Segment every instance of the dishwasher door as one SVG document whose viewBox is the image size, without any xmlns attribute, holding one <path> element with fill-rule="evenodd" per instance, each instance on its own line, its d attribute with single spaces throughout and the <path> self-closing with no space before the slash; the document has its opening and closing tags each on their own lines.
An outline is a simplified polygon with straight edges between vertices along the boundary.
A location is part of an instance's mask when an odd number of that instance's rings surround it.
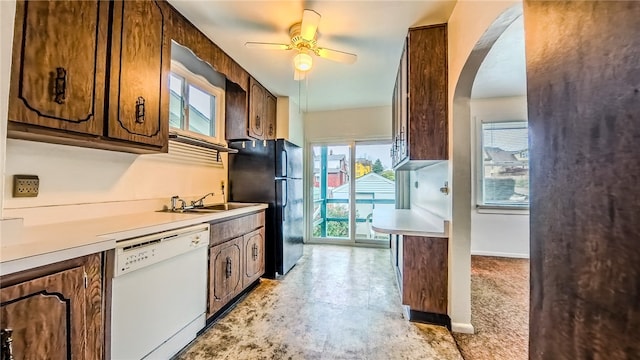
<svg viewBox="0 0 640 360">
<path fill-rule="evenodd" d="M 195 338 L 197 332 L 205 326 L 207 275 L 207 241 L 194 245 L 194 239 L 176 237 L 170 240 L 163 241 L 174 245 L 165 244 L 165 248 L 174 248 L 178 242 L 190 242 L 194 248 L 177 256 L 170 257 L 151 265 L 114 277 L 112 288 L 111 358 L 117 360 L 127 360 L 148 358 L 156 359 L 169 358 Z M 159 243 L 144 251 L 153 251 L 157 254 L 163 251 L 163 244 Z M 208 240 L 207 232 L 203 232 L 200 236 Z"/>
</svg>

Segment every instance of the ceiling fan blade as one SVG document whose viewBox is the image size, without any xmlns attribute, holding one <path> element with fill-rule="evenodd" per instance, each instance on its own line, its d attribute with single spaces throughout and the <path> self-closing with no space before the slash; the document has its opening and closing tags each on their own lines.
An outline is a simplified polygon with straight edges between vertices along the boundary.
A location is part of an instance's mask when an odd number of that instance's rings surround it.
<svg viewBox="0 0 640 360">
<path fill-rule="evenodd" d="M 252 42 L 246 42 L 245 45 L 248 48 L 266 49 L 269 50 L 290 50 L 291 46 L 287 44 L 270 43 Z"/>
<path fill-rule="evenodd" d="M 352 64 L 357 61 L 357 55 L 355 54 L 330 49 L 322 48 L 317 48 L 316 54 L 321 57 L 330 60 L 343 63 Z"/>
<path fill-rule="evenodd" d="M 306 77 L 306 72 L 300 71 L 296 69 L 294 69 L 294 80 L 299 81 L 304 80 Z"/>
<path fill-rule="evenodd" d="M 321 16 L 321 15 L 314 11 L 313 10 L 305 9 L 303 14 L 300 31 L 300 36 L 305 40 L 310 41 L 314 39 Z"/>
</svg>

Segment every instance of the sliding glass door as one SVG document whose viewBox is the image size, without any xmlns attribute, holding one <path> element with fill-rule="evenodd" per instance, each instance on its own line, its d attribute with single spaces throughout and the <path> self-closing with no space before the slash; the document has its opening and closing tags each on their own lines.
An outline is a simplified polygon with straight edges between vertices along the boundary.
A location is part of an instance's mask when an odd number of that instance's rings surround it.
<svg viewBox="0 0 640 360">
<path fill-rule="evenodd" d="M 308 239 L 312 242 L 337 243 L 363 243 L 388 244 L 388 235 L 375 233 L 371 226 L 373 209 L 388 207 L 393 208 L 395 201 L 395 174 L 390 165 L 389 143 L 367 143 L 353 142 L 348 144 L 319 144 L 310 146 L 312 164 L 310 184 L 312 196 L 307 197 L 312 202 L 306 206 L 310 214 L 307 218 Z"/>
<path fill-rule="evenodd" d="M 363 243 L 388 243 L 388 234 L 377 233 L 372 229 L 371 220 L 374 209 L 395 208 L 395 172 L 391 169 L 390 143 L 359 143 L 355 144 L 355 179 L 354 183 L 355 211 L 355 241 Z"/>
<path fill-rule="evenodd" d="M 322 145 L 312 147 L 313 157 L 313 172 L 312 185 L 313 197 L 312 234 L 312 238 L 323 239 L 331 239 L 339 241 L 346 241 L 350 240 L 350 153 L 350 145 Z"/>
</svg>

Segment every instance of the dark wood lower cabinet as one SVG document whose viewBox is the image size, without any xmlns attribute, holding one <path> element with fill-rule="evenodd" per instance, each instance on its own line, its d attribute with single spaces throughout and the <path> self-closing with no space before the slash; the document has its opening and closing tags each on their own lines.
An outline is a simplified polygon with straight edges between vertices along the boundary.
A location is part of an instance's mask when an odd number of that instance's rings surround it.
<svg viewBox="0 0 640 360">
<path fill-rule="evenodd" d="M 101 256 L 96 254 L 5 276 L 0 279 L 2 286 L 0 293 L 0 328 L 3 332 L 3 341 L 8 334 L 7 330 L 11 329 L 12 353 L 14 359 L 102 359 L 103 346 L 101 265 L 102 261 Z M 2 353 L 2 359 L 9 358 L 7 353 Z"/>
<path fill-rule="evenodd" d="M 413 236 L 403 236 L 403 264 L 404 270 L 402 274 L 403 283 L 402 290 L 403 303 L 409 306 L 412 310 L 438 314 L 447 314 L 448 270 L 448 259 L 447 255 L 448 243 L 448 238 L 436 238 Z"/>
<path fill-rule="evenodd" d="M 248 287 L 259 279 L 263 275 L 265 270 L 264 237 L 265 211 L 246 215 L 211 224 L 211 231 L 209 254 L 208 308 L 207 318 L 211 317 L 221 310 Z"/>
<path fill-rule="evenodd" d="M 399 285 L 403 304 L 409 307 L 409 320 L 421 322 L 433 323 L 450 327 L 450 320 L 447 314 L 448 308 L 448 238 L 436 238 L 393 234 L 392 239 L 392 262 L 399 281 Z"/>
<path fill-rule="evenodd" d="M 245 269 L 243 279 L 243 287 L 246 287 L 255 281 L 264 273 L 265 269 L 264 246 L 264 227 L 263 227 L 244 236 L 244 259 Z"/>
<path fill-rule="evenodd" d="M 210 248 L 209 280 L 210 279 L 209 313 L 212 314 L 221 309 L 230 300 L 242 290 L 242 255 L 243 238 L 241 237 Z"/>
</svg>

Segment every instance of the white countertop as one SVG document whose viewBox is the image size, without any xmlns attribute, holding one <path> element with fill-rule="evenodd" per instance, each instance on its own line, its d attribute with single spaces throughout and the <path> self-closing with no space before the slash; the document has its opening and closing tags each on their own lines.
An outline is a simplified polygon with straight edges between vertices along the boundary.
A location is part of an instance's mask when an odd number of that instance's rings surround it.
<svg viewBox="0 0 640 360">
<path fill-rule="evenodd" d="M 26 227 L 22 228 L 20 240 L 16 241 L 3 241 L 0 245 L 0 275 L 7 274 L 112 249 L 115 247 L 116 241 L 207 222 L 261 210 L 267 208 L 267 204 L 257 204 L 252 206 L 214 213 L 193 213 L 147 212 L 107 217 L 95 219 Z"/>
<path fill-rule="evenodd" d="M 407 209 L 375 209 L 373 213 L 372 222 L 372 226 L 373 230 L 383 233 L 430 237 L 448 237 L 448 231 L 449 225 L 447 220 L 429 212 Z"/>
</svg>

